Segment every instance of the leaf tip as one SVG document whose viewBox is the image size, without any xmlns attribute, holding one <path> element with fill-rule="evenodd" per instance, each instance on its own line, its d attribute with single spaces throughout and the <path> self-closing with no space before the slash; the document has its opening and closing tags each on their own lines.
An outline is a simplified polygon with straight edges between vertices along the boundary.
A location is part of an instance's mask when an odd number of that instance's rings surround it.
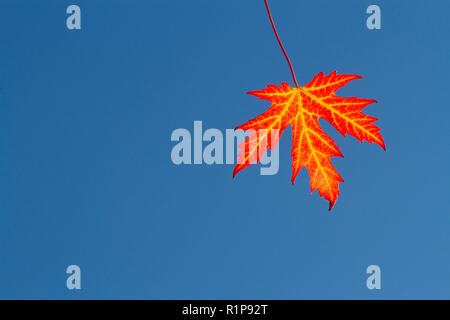
<svg viewBox="0 0 450 320">
<path fill-rule="evenodd" d="M 379 142 L 375 142 L 385 151 L 386 151 L 386 146 L 384 141 L 382 137 Z"/>
<path fill-rule="evenodd" d="M 334 205 L 336 201 L 337 200 L 331 201 L 330 199 L 329 203 L 329 207 L 328 211 L 331 211 L 334 206 Z"/>
</svg>

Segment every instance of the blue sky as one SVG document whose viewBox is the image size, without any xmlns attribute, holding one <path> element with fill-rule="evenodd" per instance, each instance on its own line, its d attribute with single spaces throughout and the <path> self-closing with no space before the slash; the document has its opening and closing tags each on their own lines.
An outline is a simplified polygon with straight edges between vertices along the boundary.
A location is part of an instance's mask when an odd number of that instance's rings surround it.
<svg viewBox="0 0 450 320">
<path fill-rule="evenodd" d="M 268 103 L 244 93 L 273 84 L 292 83 L 290 73 L 270 27 L 263 0 L 127 1 L 31 1 L 3 0 L 0 5 L 0 177 L 0 298 L 82 299 L 339 299 L 450 298 L 449 128 L 448 86 L 450 81 L 448 17 L 449 1 L 323 1 L 271 1 L 272 13 L 301 85 L 308 83 L 319 72 L 355 73 L 364 77 L 345 86 L 337 94 L 379 100 L 364 111 L 378 119 L 387 147 L 386 153 L 378 146 L 343 137 L 324 121 L 320 125 L 335 140 L 346 158 L 333 158 L 333 163 L 344 179 L 339 200 L 331 213 L 327 211 L 327 202 L 316 193 L 309 194 L 309 177 L 303 169 L 291 186 L 290 129 L 280 139 L 280 173 L 261 177 L 258 166 L 249 167 L 232 180 L 233 165 L 174 165 L 170 160 L 172 130 L 179 128 L 193 129 L 193 120 L 202 120 L 204 128 L 232 129 L 266 110 Z M 79 4 L 82 14 L 82 30 L 70 31 L 65 27 L 67 5 Z M 67 290 L 65 268 L 74 263 L 82 269 L 82 291 Z M 367 30 L 365 9 L 372 3 L 381 6 L 382 30 Z M 381 266 L 382 290 L 367 290 L 365 269 L 372 264 Z"/>
</svg>

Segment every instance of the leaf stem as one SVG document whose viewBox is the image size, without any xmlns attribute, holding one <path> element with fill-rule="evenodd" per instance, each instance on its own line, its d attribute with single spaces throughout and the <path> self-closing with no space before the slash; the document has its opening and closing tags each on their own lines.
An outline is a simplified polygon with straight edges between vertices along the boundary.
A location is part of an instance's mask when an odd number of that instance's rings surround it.
<svg viewBox="0 0 450 320">
<path fill-rule="evenodd" d="M 267 10 L 270 21 L 276 37 L 281 48 L 287 61 L 296 87 L 299 87 L 297 82 L 293 68 L 289 58 L 285 50 L 279 37 L 273 20 L 271 14 L 267 0 L 263 0 L 265 1 L 265 5 Z"/>
</svg>

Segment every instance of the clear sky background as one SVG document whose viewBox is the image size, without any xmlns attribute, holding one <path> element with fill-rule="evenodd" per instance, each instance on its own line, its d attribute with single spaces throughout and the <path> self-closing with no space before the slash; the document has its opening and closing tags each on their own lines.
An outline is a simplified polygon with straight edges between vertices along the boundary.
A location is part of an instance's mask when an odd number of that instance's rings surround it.
<svg viewBox="0 0 450 320">
<path fill-rule="evenodd" d="M 450 298 L 449 103 L 450 64 L 449 24 L 450 2 L 446 0 L 426 1 L 369 1 L 353 0 L 331 1 L 271 0 L 272 13 L 301 85 L 307 83 L 319 72 L 355 73 L 364 76 L 338 91 L 339 95 L 378 99 L 364 111 L 378 118 L 387 147 L 386 153 L 376 144 L 361 143 L 351 136 L 343 137 L 323 120 L 322 126 L 337 143 L 346 158 L 333 158 L 333 163 L 346 181 L 341 186 L 341 196 L 330 214 L 326 200 L 309 192 L 309 178 L 304 169 L 291 186 L 291 129 L 285 132 L 280 142 L 280 170 L 276 176 L 260 176 L 258 166 L 249 167 L 232 180 L 233 165 L 175 166 L 170 159 L 172 131 L 177 128 L 193 129 L 193 120 L 202 120 L 204 128 L 232 129 L 266 110 L 270 104 L 245 93 L 271 84 L 292 83 L 290 72 L 273 34 L 262 0 L 122 1 L 1 0 L 0 11 L 0 298 L 117 299 L 268 299 L 340 298 L 345 299 Z M 82 291 L 69 291 L 66 287 L 66 266 L 74 264 L 82 267 Z M 66 7 L 77 3 L 82 9 L 82 31 L 69 31 L 66 27 Z M 381 6 L 382 30 L 373 31 L 366 29 L 366 9 L 371 3 Z M 381 266 L 381 291 L 366 289 L 366 267 L 373 264 Z"/>
</svg>

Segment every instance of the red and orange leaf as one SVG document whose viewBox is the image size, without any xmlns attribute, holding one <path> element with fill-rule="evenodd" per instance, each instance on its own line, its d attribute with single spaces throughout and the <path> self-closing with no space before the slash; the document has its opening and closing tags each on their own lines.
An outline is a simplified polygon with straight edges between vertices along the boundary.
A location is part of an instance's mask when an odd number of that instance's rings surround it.
<svg viewBox="0 0 450 320">
<path fill-rule="evenodd" d="M 293 184 L 296 177 L 302 167 L 306 167 L 310 177 L 311 192 L 317 189 L 320 195 L 329 201 L 329 211 L 333 207 L 339 194 L 339 182 L 343 182 L 342 178 L 333 166 L 330 159 L 334 157 L 344 157 L 334 141 L 321 128 L 319 124 L 319 118 L 325 119 L 344 136 L 348 133 L 360 141 L 374 142 L 385 149 L 385 144 L 377 126 L 372 123 L 378 119 L 362 113 L 362 109 L 377 100 L 362 99 L 355 97 L 340 97 L 335 95 L 336 91 L 351 81 L 362 77 L 355 75 L 337 74 L 333 72 L 327 76 L 320 73 L 309 83 L 302 87 L 291 87 L 285 83 L 279 86 L 269 84 L 267 88 L 249 93 L 261 99 L 270 101 L 272 105 L 266 112 L 236 128 L 253 132 L 240 146 L 241 151 L 238 155 L 238 162 L 233 173 L 233 177 L 240 171 L 248 166 L 253 162 L 258 162 L 263 154 L 269 149 L 273 150 L 286 127 L 290 124 L 293 132 L 292 161 L 293 172 L 291 180 Z"/>
</svg>

